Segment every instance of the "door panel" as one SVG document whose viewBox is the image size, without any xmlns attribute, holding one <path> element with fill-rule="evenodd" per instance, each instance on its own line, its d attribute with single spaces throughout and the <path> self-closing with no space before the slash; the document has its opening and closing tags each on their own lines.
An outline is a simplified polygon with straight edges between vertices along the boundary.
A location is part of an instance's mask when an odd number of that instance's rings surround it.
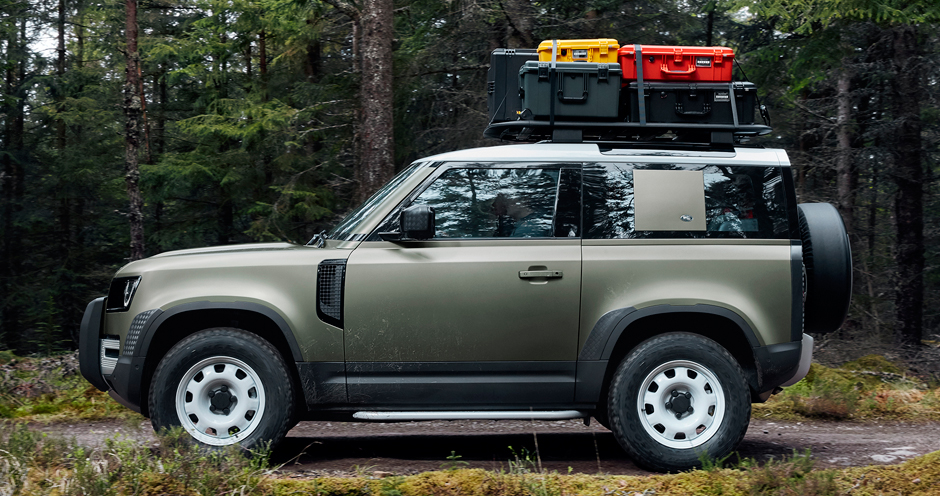
<svg viewBox="0 0 940 496">
<path fill-rule="evenodd" d="M 580 201 L 580 169 L 536 166 L 514 168 L 503 166 L 443 167 L 439 177 L 413 201 L 435 207 L 437 235 L 432 240 L 399 242 L 364 241 L 347 260 L 344 324 L 348 386 L 351 402 L 375 405 L 470 405 L 485 408 L 484 404 L 524 407 L 564 403 L 573 401 L 581 290 Z"/>
<path fill-rule="evenodd" d="M 433 361 L 571 360 L 576 357 L 580 286 L 580 239 L 565 240 L 517 240 L 435 241 L 395 244 L 388 242 L 365 242 L 351 255 L 347 263 L 345 307 L 346 360 L 355 362 L 378 361 L 428 362 Z M 539 270 L 562 271 L 558 278 L 520 278 L 520 271 Z"/>
</svg>

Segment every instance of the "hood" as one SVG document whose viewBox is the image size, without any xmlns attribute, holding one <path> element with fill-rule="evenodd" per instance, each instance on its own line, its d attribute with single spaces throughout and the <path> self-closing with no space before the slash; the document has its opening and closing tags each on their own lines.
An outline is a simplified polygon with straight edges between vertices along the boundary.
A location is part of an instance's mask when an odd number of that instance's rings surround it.
<svg viewBox="0 0 940 496">
<path fill-rule="evenodd" d="M 138 275 L 148 272 L 159 271 L 194 271 L 225 267 L 240 271 L 249 270 L 253 267 L 299 266 L 314 263 L 327 258 L 346 258 L 351 249 L 323 248 L 285 243 L 257 243 L 254 244 L 231 245 L 171 251 L 128 263 L 118 271 L 114 277 Z"/>
<path fill-rule="evenodd" d="M 178 250 L 161 253 L 148 258 L 157 258 L 189 255 L 230 253 L 256 251 L 276 251 L 294 249 L 298 249 L 300 245 L 285 243 L 254 243 L 250 244 L 244 244 L 228 245 Z"/>
</svg>

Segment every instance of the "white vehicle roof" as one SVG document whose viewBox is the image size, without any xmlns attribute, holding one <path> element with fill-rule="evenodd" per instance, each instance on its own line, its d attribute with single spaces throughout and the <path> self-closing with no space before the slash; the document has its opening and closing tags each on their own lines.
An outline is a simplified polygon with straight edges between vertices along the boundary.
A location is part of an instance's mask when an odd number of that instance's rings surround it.
<svg viewBox="0 0 940 496">
<path fill-rule="evenodd" d="M 618 147 L 611 145 L 588 143 L 567 144 L 563 143 L 539 143 L 537 144 L 518 144 L 476 148 L 444 153 L 421 159 L 420 162 L 517 162 L 521 161 L 542 162 L 628 162 L 641 161 L 648 163 L 697 163 L 719 165 L 789 166 L 790 162 L 783 149 L 748 148 L 735 148 L 731 150 L 708 151 L 625 147 Z"/>
</svg>

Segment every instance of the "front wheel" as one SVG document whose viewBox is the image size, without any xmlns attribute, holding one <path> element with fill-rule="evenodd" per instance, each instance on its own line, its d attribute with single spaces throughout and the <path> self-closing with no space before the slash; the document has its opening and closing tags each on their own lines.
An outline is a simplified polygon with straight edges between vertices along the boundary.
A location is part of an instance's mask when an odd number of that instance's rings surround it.
<svg viewBox="0 0 940 496">
<path fill-rule="evenodd" d="M 160 362 L 154 374 L 149 397 L 152 423 L 155 429 L 181 425 L 198 443 L 211 447 L 222 447 L 235 444 L 247 449 L 258 447 L 269 440 L 274 445 L 285 436 L 290 426 L 293 398 L 290 378 L 285 363 L 275 348 L 258 336 L 240 329 L 226 328 L 214 328 L 195 333 L 174 346 Z"/>
<path fill-rule="evenodd" d="M 649 339 L 633 350 L 620 364 L 612 379 L 608 401 L 608 413 L 612 431 L 618 441 L 638 465 L 657 471 L 676 471 L 700 467 L 702 455 L 712 458 L 724 457 L 736 447 L 746 432 L 750 416 L 750 394 L 741 368 L 733 356 L 713 340 L 691 333 L 671 333 Z"/>
</svg>

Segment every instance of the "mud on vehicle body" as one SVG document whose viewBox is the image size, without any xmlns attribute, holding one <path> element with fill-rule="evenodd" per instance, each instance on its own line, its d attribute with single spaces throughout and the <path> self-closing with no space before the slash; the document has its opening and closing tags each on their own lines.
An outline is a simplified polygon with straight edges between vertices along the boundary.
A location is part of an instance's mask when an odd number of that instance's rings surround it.
<svg viewBox="0 0 940 496">
<path fill-rule="evenodd" d="M 591 144 L 538 144 L 484 148 L 444 154 L 415 162 L 327 234 L 304 246 L 285 244 L 240 245 L 169 252 L 128 264 L 117 273 L 107 296 L 90 302 L 81 327 L 81 367 L 85 378 L 123 404 L 152 418 L 155 428 L 179 424 L 207 447 L 280 440 L 298 420 L 546 419 L 595 418 L 607 426 L 639 465 L 658 470 L 680 470 L 698 465 L 701 452 L 720 457 L 734 449 L 747 428 L 751 405 L 807 373 L 813 340 L 802 331 L 831 332 L 844 320 L 851 288 L 851 262 L 844 226 L 831 204 L 797 205 L 787 156 L 781 149 L 737 148 L 714 150 L 655 149 Z"/>
</svg>

